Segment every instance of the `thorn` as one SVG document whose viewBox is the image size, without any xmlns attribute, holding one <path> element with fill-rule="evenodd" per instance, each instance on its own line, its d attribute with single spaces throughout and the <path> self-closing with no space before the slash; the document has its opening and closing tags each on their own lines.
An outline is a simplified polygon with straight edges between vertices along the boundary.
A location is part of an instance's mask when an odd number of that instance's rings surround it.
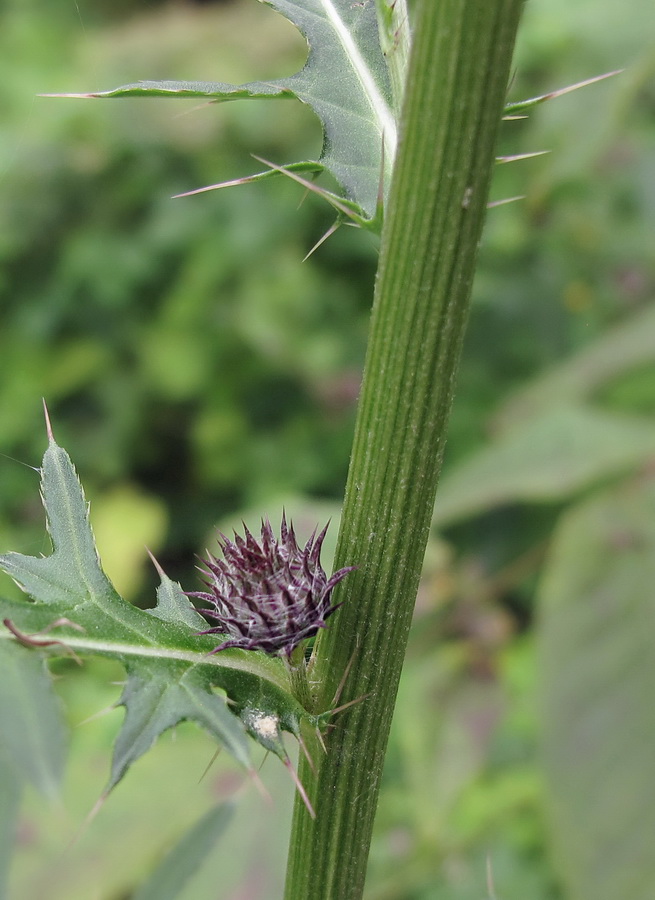
<svg viewBox="0 0 655 900">
<path fill-rule="evenodd" d="M 355 655 L 359 647 L 356 647 L 352 654 L 332 700 L 331 706 L 334 706 L 339 700 L 354 661 Z"/>
<path fill-rule="evenodd" d="M 545 150 L 543 151 L 538 151 L 520 154 L 496 157 L 496 163 L 502 164 L 529 159 L 549 154 L 551 150 Z"/>
<path fill-rule="evenodd" d="M 512 197 L 500 200 L 487 203 L 487 209 L 498 207 L 504 205 L 517 201 L 525 199 L 525 195 L 518 195 Z"/>
<path fill-rule="evenodd" d="M 316 775 L 316 768 L 313 760 L 311 756 L 304 740 L 300 734 L 297 737 L 298 742 L 309 765 L 314 775 Z"/>
<path fill-rule="evenodd" d="M 622 73 L 625 69 L 617 69 L 576 83 L 555 91 L 549 93 L 543 96 L 543 100 L 553 99 L 566 94 L 583 87 L 593 84 Z"/>
<path fill-rule="evenodd" d="M 201 103 L 195 105 L 195 106 L 176 114 L 172 117 L 174 121 L 175 120 L 189 115 L 198 111 L 206 108 L 215 103 L 215 101 L 211 99 Z"/>
<path fill-rule="evenodd" d="M 219 744 L 216 749 L 209 762 L 202 773 L 198 781 L 198 785 L 202 782 L 218 757 L 222 749 Z"/>
<path fill-rule="evenodd" d="M 36 467 L 26 463 L 23 461 L 4 453 L 0 453 L 1 457 L 17 463 L 31 470 L 40 474 L 41 472 L 41 467 Z"/>
<path fill-rule="evenodd" d="M 42 398 L 43 407 L 46 426 L 46 431 L 49 443 L 54 443 L 54 438 L 51 425 L 49 414 L 46 403 L 45 398 Z"/>
<path fill-rule="evenodd" d="M 46 634 L 56 627 L 67 626 L 81 633 L 86 633 L 86 629 L 77 623 L 72 622 L 71 620 L 65 617 L 60 617 L 49 624 L 39 631 L 38 634 Z"/>
<path fill-rule="evenodd" d="M 502 117 L 503 121 L 511 121 L 528 119 L 530 117 L 526 115 L 506 115 Z"/>
<path fill-rule="evenodd" d="M 71 656 L 78 665 L 82 666 L 82 661 L 72 649 L 64 642 L 56 639 L 50 640 L 45 640 L 37 639 L 38 635 L 45 634 L 49 630 L 62 624 L 66 624 L 74 627 L 78 630 L 85 631 L 82 627 L 78 626 L 66 619 L 60 619 L 43 629 L 31 635 L 26 634 L 20 631 L 13 623 L 10 619 L 6 618 L 2 620 L 5 626 L 14 636 L 20 644 L 29 648 L 45 648 L 53 646 L 61 646 L 67 654 Z"/>
<path fill-rule="evenodd" d="M 622 73 L 624 69 L 618 69 L 613 71 L 581 81 L 567 87 L 538 96 L 526 100 L 508 104 L 505 108 L 508 114 L 502 118 L 510 118 L 517 112 L 530 108 L 549 100 L 557 98 L 580 88 L 585 87 L 598 82 Z"/>
<path fill-rule="evenodd" d="M 371 692 L 363 695 L 340 706 L 330 710 L 329 713 L 332 716 L 337 714 L 352 706 L 357 704 L 371 696 Z"/>
<path fill-rule="evenodd" d="M 338 197 L 310 182 L 306 179 L 287 168 L 275 164 L 265 159 L 253 154 L 253 158 L 264 165 L 275 171 L 285 175 L 303 186 L 308 190 L 316 194 L 326 200 L 335 208 L 351 219 L 355 220 L 353 213 Z"/>
<path fill-rule="evenodd" d="M 301 782 L 297 773 L 293 767 L 291 760 L 287 759 L 284 763 L 308 812 L 312 819 L 316 819 L 316 814 L 305 789 Z"/>
<path fill-rule="evenodd" d="M 263 770 L 263 768 L 268 758 L 270 753 L 270 749 L 265 749 L 265 751 L 260 764 L 257 770 L 258 773 Z"/>
<path fill-rule="evenodd" d="M 210 185 L 173 195 L 170 199 L 178 199 L 206 192 L 253 182 L 261 178 L 261 173 Z"/>
<path fill-rule="evenodd" d="M 327 239 L 334 234 L 340 225 L 341 224 L 338 219 L 313 246 L 303 259 L 302 262 L 305 262 Z"/>
<path fill-rule="evenodd" d="M 117 709 L 118 707 L 117 703 L 113 703 L 108 706 L 100 710 L 81 721 L 77 723 L 75 727 L 80 727 L 89 723 L 97 719 L 101 718 Z"/>
<path fill-rule="evenodd" d="M 270 805 L 273 805 L 272 797 L 259 776 L 258 772 L 254 769 L 249 769 L 248 773 L 261 797 Z"/>
<path fill-rule="evenodd" d="M 493 872 L 490 854 L 488 852 L 486 859 L 486 876 L 488 895 L 488 900 L 498 900 L 495 891 L 493 876 Z"/>
<path fill-rule="evenodd" d="M 316 734 L 324 753 L 327 755 L 327 748 L 323 738 L 323 736 L 321 732 L 319 727 L 317 725 L 316 730 Z"/>
<path fill-rule="evenodd" d="M 97 98 L 101 95 L 97 93 L 42 93 L 35 95 L 40 98 L 55 98 L 78 99 L 86 99 Z"/>
<path fill-rule="evenodd" d="M 79 841 L 102 808 L 108 797 L 108 792 L 104 792 L 99 798 L 85 818 L 76 833 L 64 849 L 64 854 L 70 852 Z"/>
<path fill-rule="evenodd" d="M 148 547 L 145 547 L 146 551 L 154 566 L 157 572 L 161 579 L 165 578 L 166 576 L 164 571 Z"/>
<path fill-rule="evenodd" d="M 376 201 L 376 209 L 379 211 L 383 209 L 384 199 L 384 186 L 385 164 L 385 149 L 384 132 L 382 132 L 381 157 L 380 177 L 378 183 L 378 189 Z"/>
</svg>

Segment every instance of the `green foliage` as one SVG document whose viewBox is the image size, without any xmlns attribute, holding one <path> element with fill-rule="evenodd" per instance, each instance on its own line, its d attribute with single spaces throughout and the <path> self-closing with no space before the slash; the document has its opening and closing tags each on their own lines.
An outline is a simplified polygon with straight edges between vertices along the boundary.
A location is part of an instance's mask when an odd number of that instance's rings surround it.
<svg viewBox="0 0 655 900">
<path fill-rule="evenodd" d="M 145 81 L 102 92 L 66 95 L 80 98 L 103 97 L 137 97 L 148 96 L 199 97 L 218 102 L 246 99 L 281 99 L 296 98 L 310 105 L 322 122 L 324 130 L 323 150 L 318 161 L 294 164 L 287 171 L 318 172 L 325 168 L 335 176 L 353 202 L 346 207 L 362 225 L 376 216 L 381 188 L 385 194 L 396 150 L 398 102 L 393 107 L 388 70 L 380 45 L 376 12 L 373 4 L 338 0 L 326 3 L 321 0 L 271 0 L 270 4 L 297 25 L 309 43 L 309 56 L 302 71 L 289 78 L 238 85 L 201 82 Z M 410 26 L 403 2 L 395 15 L 404 14 L 400 30 L 407 32 Z"/>
<path fill-rule="evenodd" d="M 196 102 L 99 104 L 34 100 L 37 93 L 103 86 L 148 76 L 185 80 L 211 76 L 236 83 L 287 75 L 302 66 L 304 48 L 281 19 L 253 2 L 214 5 L 81 3 L 61 2 L 15 0 L 0 12 L 0 68 L 5 78 L 0 235 L 3 376 L 0 382 L 0 451 L 34 466 L 42 454 L 40 398 L 44 396 L 82 472 L 103 562 L 119 592 L 148 606 L 157 586 L 143 550 L 127 559 L 121 545 L 127 508 L 133 548 L 147 544 L 184 588 L 198 587 L 193 567 L 215 524 L 254 508 L 254 521 L 294 500 L 305 509 L 335 507 L 343 485 L 373 277 L 374 248 L 370 237 L 343 228 L 301 267 L 297 263 L 333 220 L 312 198 L 295 210 L 296 187 L 283 180 L 170 203 L 171 194 L 252 171 L 250 151 L 272 160 L 319 157 L 320 133 L 301 104 L 226 104 L 186 112 Z M 545 442 L 557 448 L 552 481 L 537 495 L 510 490 L 480 517 L 472 509 L 431 541 L 403 687 L 384 783 L 369 877 L 371 899 L 484 898 L 488 853 L 498 900 L 560 899 L 587 876 L 561 845 L 553 860 L 548 850 L 558 832 L 544 821 L 545 802 L 562 777 L 552 763 L 546 785 L 538 763 L 533 627 L 535 584 L 554 522 L 565 504 L 614 484 L 618 496 L 630 491 L 631 467 L 603 468 L 604 446 L 587 444 L 592 478 L 560 487 L 557 472 L 568 471 L 564 409 L 572 406 L 600 421 L 650 430 L 655 407 L 653 298 L 652 50 L 644 45 L 643 24 L 652 10 L 646 0 L 617 5 L 534 1 L 527 6 L 510 98 L 532 96 L 622 66 L 622 76 L 541 108 L 526 121 L 505 123 L 499 155 L 550 149 L 547 157 L 497 169 L 494 197 L 528 196 L 488 216 L 470 326 L 447 449 L 443 499 L 450 480 L 541 421 L 553 423 Z M 122 711 L 73 731 L 72 756 L 64 795 L 70 818 L 27 791 L 19 829 L 10 813 L 22 789 L 4 758 L 0 767 L 2 873 L 8 835 L 20 832 L 11 898 L 125 896 L 214 797 L 224 768 L 197 789 L 196 782 L 213 752 L 205 735 L 181 725 L 174 744 L 164 737 L 116 790 L 64 867 L 58 858 L 102 789 Z M 266 838 L 253 825 L 269 813 L 255 796 L 249 821 L 184 892 L 185 900 L 214 899 L 219 882 L 228 894 L 249 878 L 237 863 L 247 853 L 269 868 L 285 854 L 280 794 Z M 5 458 L 0 481 L 0 543 L 37 556 L 45 550 L 34 472 Z M 117 701 L 121 669 L 96 662 L 53 664 L 72 725 Z M 247 887 L 258 900 L 279 894 L 279 874 Z M 568 757 L 565 777 L 594 763 L 589 751 Z M 452 795 L 432 788 L 452 771 Z M 579 813 L 563 805 L 560 821 L 575 824 Z M 525 463 L 545 461 L 534 444 Z M 639 839 L 638 827 L 626 829 L 626 845 Z M 569 560 L 569 569 L 586 565 L 582 554 Z M 593 709 L 606 693 L 587 696 Z M 587 653 L 583 634 L 574 655 Z"/>
<path fill-rule="evenodd" d="M 150 748 L 159 735 L 184 720 L 197 721 L 244 766 L 250 766 L 245 730 L 284 760 L 289 758 L 280 737 L 283 729 L 298 735 L 304 711 L 290 695 L 287 677 L 282 661 L 235 649 L 209 656 L 215 645 L 214 638 L 197 634 L 206 624 L 179 587 L 162 573 L 155 609 L 138 610 L 120 598 L 100 567 L 82 491 L 67 454 L 51 440 L 42 465 L 42 492 L 54 552 L 38 558 L 10 553 L 0 558 L 0 565 L 35 602 L 0 601 L 5 630 L 0 641 L 0 659 L 6 670 L 2 698 L 6 721 L 15 722 L 8 735 L 19 747 L 7 746 L 20 761 L 20 745 L 35 749 L 21 761 L 36 773 L 32 776 L 41 786 L 50 787 L 50 773 L 42 774 L 52 757 L 61 758 L 58 722 L 52 722 L 52 699 L 32 659 L 28 664 L 9 638 L 14 637 L 27 647 L 75 655 L 96 654 L 122 662 L 129 676 L 119 703 L 126 708 L 124 724 L 117 738 L 107 792 L 117 784 L 130 766 Z M 227 693 L 230 707 L 213 689 L 219 687 Z M 32 705 L 25 702 L 25 691 L 35 694 Z M 270 726 L 265 730 L 258 725 L 264 718 Z"/>
<path fill-rule="evenodd" d="M 186 882 L 193 876 L 229 823 L 233 810 L 229 804 L 221 804 L 211 809 L 193 826 L 159 864 L 146 883 L 140 886 L 134 896 L 134 900 L 175 900 Z"/>
<path fill-rule="evenodd" d="M 655 717 L 652 700 L 655 681 L 652 642 L 655 607 L 652 587 L 655 577 L 655 483 L 647 474 L 591 498 L 569 511 L 557 529 L 540 592 L 541 620 L 539 630 L 540 690 L 543 707 L 543 745 L 554 846 L 564 881 L 572 897 L 607 899 L 619 897 L 641 900 L 650 897 L 655 874 L 651 840 L 654 803 L 652 758 Z"/>
<path fill-rule="evenodd" d="M 2 723 L 0 738 L 0 750 L 4 763 L 9 762 L 15 780 L 29 782 L 51 801 L 57 796 L 64 765 L 67 741 L 58 701 L 54 694 L 43 660 L 36 654 L 7 640 L 3 640 L 0 646 L 0 716 Z"/>
<path fill-rule="evenodd" d="M 655 450 L 655 423 L 624 415 L 612 415 L 588 407 L 559 404 L 550 411 L 521 423 L 507 433 L 502 433 L 483 450 L 451 471 L 441 487 L 435 510 L 434 523 L 442 527 L 496 507 L 512 503 L 544 501 L 552 503 L 569 497 L 600 481 L 631 471 L 651 459 Z"/>
</svg>

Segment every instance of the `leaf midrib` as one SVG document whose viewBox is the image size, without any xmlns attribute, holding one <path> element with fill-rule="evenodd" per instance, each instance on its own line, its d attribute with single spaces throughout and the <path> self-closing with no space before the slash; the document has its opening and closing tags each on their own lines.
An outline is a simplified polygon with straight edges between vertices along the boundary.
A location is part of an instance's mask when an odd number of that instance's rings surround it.
<svg viewBox="0 0 655 900">
<path fill-rule="evenodd" d="M 397 127 L 392 111 L 382 95 L 368 66 L 348 29 L 340 16 L 331 0 L 319 0 L 329 22 L 338 38 L 349 60 L 373 111 L 376 119 L 379 123 L 382 136 L 387 149 L 390 160 L 394 159 L 397 141 Z"/>
<path fill-rule="evenodd" d="M 162 659 L 185 662 L 195 666 L 212 666 L 218 669 L 229 669 L 243 672 L 261 678 L 288 692 L 288 686 L 272 672 L 263 672 L 257 667 L 245 660 L 213 656 L 205 652 L 191 651 L 154 646 L 141 646 L 134 644 L 104 640 L 95 640 L 81 636 L 67 634 L 61 637 L 61 643 L 67 647 L 85 653 L 123 657 L 128 656 L 137 658 Z M 12 634 L 8 632 L 0 632 L 0 640 L 15 640 Z"/>
</svg>

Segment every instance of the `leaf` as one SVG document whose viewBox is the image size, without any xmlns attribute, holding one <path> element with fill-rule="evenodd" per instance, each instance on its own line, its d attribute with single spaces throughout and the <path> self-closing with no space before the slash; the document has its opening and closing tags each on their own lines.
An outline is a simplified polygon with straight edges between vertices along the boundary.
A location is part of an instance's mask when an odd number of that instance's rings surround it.
<svg viewBox="0 0 655 900">
<path fill-rule="evenodd" d="M 0 753 L 13 767 L 14 779 L 28 781 L 48 798 L 53 799 L 57 796 L 66 756 L 67 740 L 59 702 L 55 695 L 42 658 L 26 648 L 7 641 L 0 641 Z"/>
<path fill-rule="evenodd" d="M 161 568 L 156 565 L 162 581 L 157 591 L 157 606 L 150 611 L 152 615 L 164 621 L 173 623 L 184 622 L 195 631 L 199 631 L 206 627 L 206 623 L 202 616 L 198 613 L 182 590 L 180 586 L 167 577 Z"/>
<path fill-rule="evenodd" d="M 570 896 L 580 900 L 651 900 L 655 881 L 655 855 L 652 850 L 655 833 L 655 656 L 653 649 L 655 630 L 655 481 L 638 479 L 577 506 L 566 515 L 557 531 L 539 594 L 538 656 L 543 718 L 543 748 L 553 840 L 561 873 Z"/>
<path fill-rule="evenodd" d="M 0 747 L 0 900 L 5 900 L 8 896 L 8 889 L 9 871 L 16 833 L 22 788 L 21 779 L 17 778 L 15 769 L 9 762 Z"/>
<path fill-rule="evenodd" d="M 202 725 L 245 767 L 249 767 L 249 754 L 243 726 L 238 718 L 229 711 L 223 699 L 212 693 L 210 683 L 203 682 L 201 674 L 192 667 L 179 667 L 183 674 L 171 678 L 171 667 L 162 672 L 155 666 L 140 665 L 128 668 L 129 678 L 120 700 L 126 711 L 125 721 L 115 745 L 108 791 L 117 784 L 134 761 L 150 749 L 159 735 L 185 719 L 192 719 Z"/>
<path fill-rule="evenodd" d="M 88 523 L 88 508 L 79 482 L 67 454 L 52 441 L 44 457 L 41 471 L 43 496 L 46 504 L 48 529 L 53 542 L 54 552 L 48 557 L 29 557 L 11 552 L 0 558 L 3 570 L 13 578 L 26 593 L 43 604 L 51 604 L 66 608 L 80 602 L 89 602 L 98 607 L 112 609 L 113 602 L 118 596 L 100 567 L 92 533 Z"/>
<path fill-rule="evenodd" d="M 43 665 L 36 651 L 52 655 L 101 655 L 121 661 L 129 677 L 120 701 L 127 713 L 117 740 L 108 790 L 114 787 L 135 760 L 147 751 L 161 733 L 184 719 L 195 721 L 212 734 L 243 766 L 250 766 L 247 734 L 288 761 L 279 732 L 286 730 L 298 736 L 301 720 L 316 722 L 291 695 L 287 672 L 281 660 L 257 653 L 232 649 L 210 656 L 217 643 L 214 637 L 198 634 L 206 625 L 181 589 L 162 573 L 155 609 L 140 610 L 123 601 L 104 574 L 97 557 L 82 489 L 68 455 L 51 439 L 42 464 L 42 491 L 53 548 L 51 556 L 35 558 L 12 552 L 0 557 L 0 565 L 36 602 L 0 600 L 0 617 L 8 626 L 0 632 L 0 661 L 20 659 L 29 672 Z M 4 679 L 9 708 L 30 710 L 26 695 L 39 697 L 35 686 L 17 677 Z M 16 753 L 27 740 L 27 736 L 16 742 Z M 27 646 L 15 647 L 14 639 Z"/>
<path fill-rule="evenodd" d="M 241 99 L 281 99 L 296 98 L 310 105 L 323 124 L 324 136 L 322 151 L 316 167 L 328 169 L 342 186 L 348 198 L 356 202 L 365 219 L 372 220 L 376 214 L 380 182 L 387 186 L 395 153 L 397 138 L 396 116 L 392 106 L 390 80 L 379 39 L 375 3 L 348 0 L 272 0 L 269 4 L 297 26 L 308 42 L 309 54 L 305 66 L 296 75 L 271 82 L 255 82 L 238 85 L 213 82 L 143 81 L 107 91 L 59 96 L 91 98 L 162 96 L 189 98 L 204 97 L 219 102 Z"/>
<path fill-rule="evenodd" d="M 494 428 L 504 430 L 536 416 L 561 403 L 562 397 L 566 397 L 569 403 L 577 403 L 588 399 L 611 380 L 641 366 L 651 363 L 655 360 L 655 305 L 649 304 L 582 349 L 571 358 L 555 366 L 512 396 L 494 418 Z"/>
<path fill-rule="evenodd" d="M 233 814 L 233 806 L 227 802 L 210 809 L 198 822 L 194 824 L 163 859 L 146 882 L 133 894 L 133 900 L 176 900 L 188 880 L 195 874 L 226 828 Z"/>
<path fill-rule="evenodd" d="M 519 502 L 556 502 L 582 490 L 594 482 L 621 474 L 655 456 L 655 426 L 647 420 L 603 412 L 582 406 L 562 406 L 548 411 L 505 434 L 448 472 L 443 478 L 437 497 L 433 521 L 439 528 L 500 505 Z"/>
<path fill-rule="evenodd" d="M 383 202 L 388 192 L 398 139 L 398 126 L 411 45 L 410 21 L 407 0 L 263 0 L 297 26 L 308 42 L 309 54 L 303 69 L 291 77 L 240 84 L 205 81 L 141 81 L 102 91 L 41 96 L 77 98 L 153 97 L 205 98 L 216 103 L 244 99 L 297 99 L 311 106 L 323 125 L 323 145 L 319 160 L 305 160 L 246 177 L 190 190 L 176 196 L 183 196 L 270 177 L 273 173 L 293 173 L 304 169 L 315 173 L 328 169 L 344 189 L 348 209 L 346 215 L 359 225 L 380 232 Z M 524 112 L 546 101 L 617 74 L 610 72 L 541 96 L 505 105 L 505 118 L 522 118 Z M 339 200 L 330 191 L 311 186 L 339 210 Z"/>
</svg>

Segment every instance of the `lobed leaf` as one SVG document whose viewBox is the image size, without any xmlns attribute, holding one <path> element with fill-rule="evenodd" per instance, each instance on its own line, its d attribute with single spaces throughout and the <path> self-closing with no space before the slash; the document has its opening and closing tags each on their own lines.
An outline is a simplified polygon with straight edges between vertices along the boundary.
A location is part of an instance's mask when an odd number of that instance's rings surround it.
<svg viewBox="0 0 655 900">
<path fill-rule="evenodd" d="M 294 75 L 272 81 L 256 81 L 237 85 L 214 81 L 145 80 L 104 91 L 43 95 L 76 98 L 155 97 L 203 98 L 215 103 L 246 99 L 297 99 L 311 106 L 323 125 L 323 146 L 318 160 L 306 160 L 231 181 L 188 190 L 183 196 L 269 177 L 273 174 L 288 174 L 302 170 L 318 173 L 328 169 L 343 188 L 345 198 L 335 198 L 328 190 L 312 187 L 339 210 L 339 199 L 349 204 L 348 217 L 362 227 L 379 230 L 397 146 L 399 121 L 411 43 L 410 17 L 406 0 L 267 0 L 263 0 L 299 28 L 310 48 L 304 68 Z M 520 118 L 532 107 L 618 73 L 612 72 L 528 100 L 506 104 L 505 118 Z"/>
<path fill-rule="evenodd" d="M 311 106 L 322 122 L 324 134 L 322 151 L 315 167 L 328 169 L 342 186 L 347 197 L 356 203 L 364 219 L 374 219 L 377 209 L 381 181 L 386 188 L 395 154 L 397 138 L 397 111 L 393 105 L 389 75 L 379 39 L 375 3 L 347 0 L 271 0 L 268 4 L 296 25 L 307 40 L 309 53 L 305 66 L 295 75 L 272 82 L 257 82 L 235 85 L 217 82 L 143 81 L 107 91 L 62 95 L 70 97 L 93 98 L 162 96 L 186 98 L 199 97 L 219 102 L 241 99 L 282 99 L 295 98 Z M 402 47 L 407 40 L 405 28 Z M 396 53 L 393 66 L 398 66 Z"/>
<path fill-rule="evenodd" d="M 133 762 L 150 749 L 160 734 L 184 720 L 193 720 L 204 727 L 246 768 L 250 766 L 248 745 L 244 728 L 240 720 L 229 711 L 224 700 L 212 692 L 211 686 L 195 668 L 183 665 L 174 667 L 179 671 L 174 672 L 171 665 L 162 670 L 158 665 L 139 664 L 128 666 L 128 681 L 119 702 L 126 710 L 125 719 L 114 748 L 110 781 L 107 790 L 111 790 L 121 779 Z"/>
</svg>

